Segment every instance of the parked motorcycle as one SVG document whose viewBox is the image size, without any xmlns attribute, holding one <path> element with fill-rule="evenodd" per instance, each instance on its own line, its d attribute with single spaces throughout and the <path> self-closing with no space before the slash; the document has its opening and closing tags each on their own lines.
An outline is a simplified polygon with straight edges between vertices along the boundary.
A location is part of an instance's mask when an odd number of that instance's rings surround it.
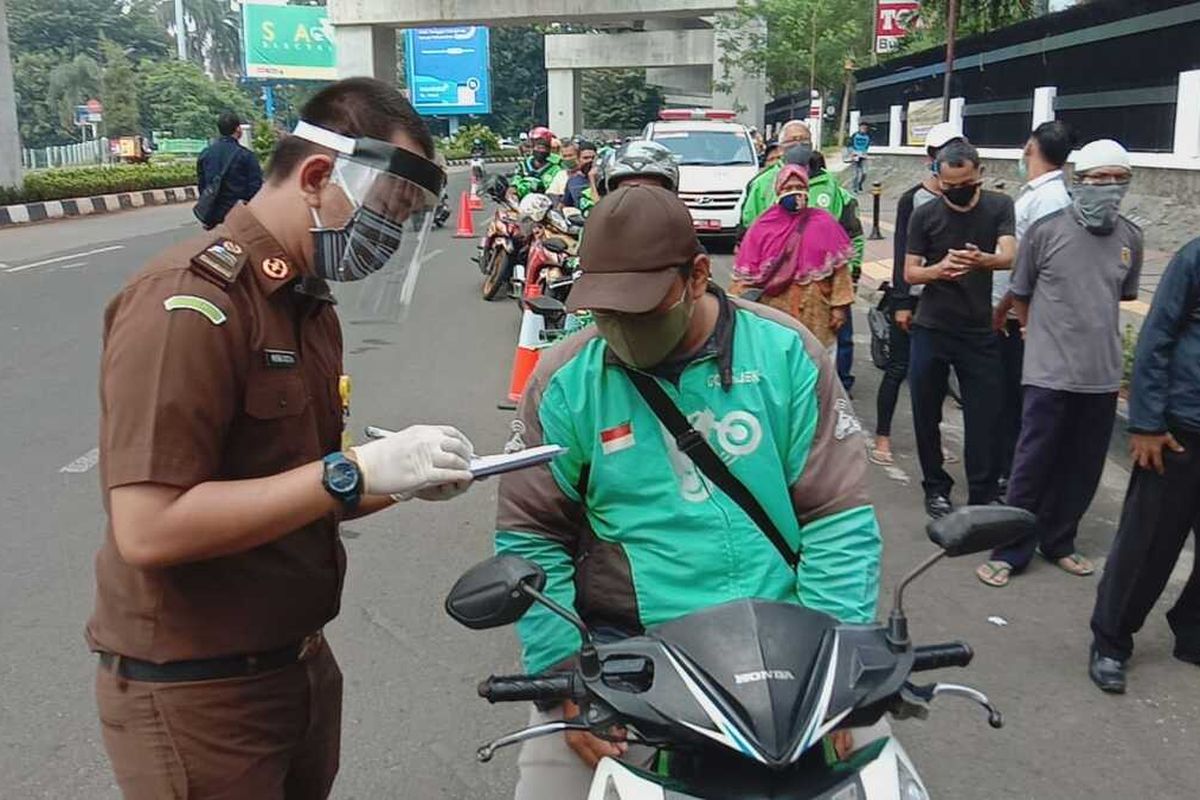
<svg viewBox="0 0 1200 800">
<path fill-rule="evenodd" d="M 581 707 L 578 717 L 533 726 L 497 739 L 478 749 L 477 759 L 486 763 L 500 748 L 567 731 L 582 731 L 611 739 L 614 726 L 625 728 L 628 742 L 657 748 L 657 763 L 647 770 L 605 757 L 596 768 L 588 800 L 928 800 L 929 792 L 904 748 L 891 736 L 855 743 L 849 754 L 826 753 L 828 733 L 875 724 L 888 712 L 899 719 L 926 718 L 930 704 L 940 696 L 960 696 L 982 706 L 993 729 L 1003 726 L 1001 714 L 981 691 L 951 683 L 914 684 L 910 680 L 915 672 L 968 665 L 974 656 L 970 646 L 961 642 L 913 647 L 903 606 L 904 588 L 942 558 L 988 551 L 1034 531 L 1034 516 L 1022 510 L 1000 506 L 966 507 L 928 525 L 928 537 L 941 549 L 906 576 L 895 590 L 894 607 L 886 624 L 849 625 L 799 605 L 745 599 L 702 610 L 615 643 L 597 644 L 585 621 L 543 594 L 547 576 L 536 563 L 504 554 L 477 565 L 460 578 L 445 601 L 449 615 L 472 630 L 513 624 L 536 602 L 576 627 L 583 639 L 576 666 L 567 671 L 537 675 L 491 676 L 477 690 L 489 702 L 536 702 L 553 706 L 569 699 Z"/>
<path fill-rule="evenodd" d="M 487 185 L 487 194 L 497 203 L 498 207 L 479 243 L 479 253 L 476 259 L 483 276 L 482 293 L 484 300 L 493 301 L 505 288 L 514 289 L 513 284 L 514 273 L 520 276 L 523 272 L 514 268 L 523 263 L 529 229 L 523 224 L 520 206 L 509 192 L 509 182 L 505 176 L 497 176 Z M 514 293 L 519 298 L 520 292 L 518 287 Z"/>
</svg>

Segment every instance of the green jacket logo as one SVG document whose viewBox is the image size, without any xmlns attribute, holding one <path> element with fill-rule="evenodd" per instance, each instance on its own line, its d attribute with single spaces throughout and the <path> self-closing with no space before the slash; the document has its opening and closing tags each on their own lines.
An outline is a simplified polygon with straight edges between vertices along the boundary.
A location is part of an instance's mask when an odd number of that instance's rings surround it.
<svg viewBox="0 0 1200 800">
<path fill-rule="evenodd" d="M 756 417 L 744 410 L 732 410 L 718 421 L 711 408 L 688 415 L 689 422 L 722 457 L 727 462 L 753 454 L 762 443 L 763 433 L 762 425 Z M 660 425 L 669 460 L 679 482 L 681 498 L 690 502 L 705 502 L 708 498 L 708 492 L 698 470 L 692 460 L 678 449 L 674 438 L 664 426 Z"/>
</svg>

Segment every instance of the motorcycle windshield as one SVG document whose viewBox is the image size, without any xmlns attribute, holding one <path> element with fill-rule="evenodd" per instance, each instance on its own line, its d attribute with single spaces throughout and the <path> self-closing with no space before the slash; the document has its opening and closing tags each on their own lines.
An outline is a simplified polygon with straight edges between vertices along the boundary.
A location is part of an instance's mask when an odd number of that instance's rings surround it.
<svg viewBox="0 0 1200 800">
<path fill-rule="evenodd" d="M 838 661 L 837 621 L 825 614 L 796 605 L 743 600 L 712 608 L 651 629 L 648 633 L 682 656 L 680 665 L 710 698 L 718 715 L 727 717 L 764 760 L 776 764 L 789 764 L 837 723 L 835 718 L 830 722 L 836 670 L 829 667 Z"/>
</svg>

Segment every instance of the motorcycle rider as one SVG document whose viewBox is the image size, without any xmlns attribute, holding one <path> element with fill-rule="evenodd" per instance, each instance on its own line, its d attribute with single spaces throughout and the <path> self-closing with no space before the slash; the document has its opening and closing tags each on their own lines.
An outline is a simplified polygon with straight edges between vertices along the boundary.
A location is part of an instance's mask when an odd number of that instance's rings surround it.
<svg viewBox="0 0 1200 800">
<path fill-rule="evenodd" d="M 555 176 L 563 169 L 561 157 L 552 152 L 553 133 L 547 127 L 539 126 L 529 132 L 529 141 L 532 149 L 530 155 L 518 163 L 510 185 L 520 199 L 531 193 L 546 193 Z"/>
<path fill-rule="evenodd" d="M 591 173 L 594 167 L 597 154 L 595 144 L 581 139 L 577 144 L 577 164 L 574 170 L 569 175 L 562 201 L 562 207 L 576 208 L 583 211 L 581 205 L 588 204 L 589 210 L 595 199 L 584 198 L 591 188 Z"/>
<path fill-rule="evenodd" d="M 879 528 L 865 489 L 866 458 L 857 435 L 862 429 L 821 345 L 800 323 L 765 306 L 730 298 L 711 282 L 711 265 L 697 238 L 688 209 L 674 194 L 657 186 L 625 185 L 607 195 L 594 209 L 581 252 L 583 274 L 569 296 L 569 310 L 592 309 L 597 322 L 544 353 L 527 386 L 513 428 L 513 445 L 560 444 L 568 451 L 549 464 L 505 475 L 500 482 L 496 550 L 535 560 L 547 573 L 546 595 L 579 612 L 594 632 L 610 642 L 709 606 L 749 597 L 801 604 L 853 623 L 874 619 L 881 548 Z M 521 754 L 516 800 L 571 800 L 584 797 L 600 757 L 642 758 L 639 749 L 576 732 L 529 741 Z M 634 387 L 628 369 L 652 376 L 761 504 L 784 539 L 775 546 L 740 504 L 705 480 Z M 533 607 L 518 624 L 526 672 L 537 673 L 570 662 L 581 644 L 577 631 L 542 607 Z M 571 703 L 546 711 L 533 711 L 534 723 L 578 715 Z M 779 550 L 804 554 L 795 572 Z"/>
</svg>

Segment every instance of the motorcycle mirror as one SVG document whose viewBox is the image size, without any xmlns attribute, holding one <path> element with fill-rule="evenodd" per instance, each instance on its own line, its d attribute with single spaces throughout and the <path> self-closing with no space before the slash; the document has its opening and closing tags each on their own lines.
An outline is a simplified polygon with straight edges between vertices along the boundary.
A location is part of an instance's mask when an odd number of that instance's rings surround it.
<svg viewBox="0 0 1200 800">
<path fill-rule="evenodd" d="M 549 251 L 558 254 L 564 254 L 569 250 L 568 245 L 560 239 L 554 238 L 546 238 L 543 243 L 544 248 Z"/>
<path fill-rule="evenodd" d="M 545 587 L 546 575 L 542 568 L 529 560 L 511 555 L 498 555 L 474 566 L 460 577 L 445 600 L 445 609 L 452 618 L 466 627 L 477 630 L 499 627 L 511 624 L 521 618 L 534 602 L 534 596 L 524 591 L 525 586 L 539 592 Z"/>
<path fill-rule="evenodd" d="M 954 557 L 992 550 L 1035 533 L 1036 517 L 1028 511 L 1008 506 L 996 505 L 966 506 L 928 524 L 927 533 L 930 540 L 941 548 L 947 556 Z"/>
</svg>

